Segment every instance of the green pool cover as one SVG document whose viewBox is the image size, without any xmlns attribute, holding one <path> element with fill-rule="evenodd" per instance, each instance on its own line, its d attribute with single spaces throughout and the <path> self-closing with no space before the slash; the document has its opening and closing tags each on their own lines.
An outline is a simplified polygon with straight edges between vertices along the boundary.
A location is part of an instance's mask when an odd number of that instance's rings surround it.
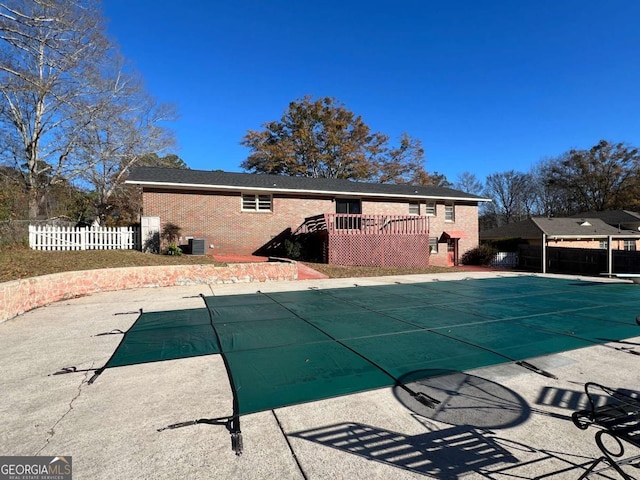
<svg viewBox="0 0 640 480">
<path fill-rule="evenodd" d="M 234 416 L 394 385 L 424 378 L 426 371 L 430 375 L 528 359 L 539 356 L 639 336 L 640 332 L 636 319 L 640 311 L 640 286 L 624 283 L 603 283 L 529 276 L 455 281 L 444 281 L 274 293 L 203 297 L 206 308 L 141 314 L 106 365 L 98 373 L 106 368 L 219 353 L 223 356 L 234 395 Z"/>
</svg>

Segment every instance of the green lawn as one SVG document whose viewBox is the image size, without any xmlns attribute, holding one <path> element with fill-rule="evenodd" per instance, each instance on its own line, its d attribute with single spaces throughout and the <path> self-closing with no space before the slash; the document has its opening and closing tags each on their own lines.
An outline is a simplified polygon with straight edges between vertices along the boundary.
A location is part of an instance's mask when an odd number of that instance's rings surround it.
<svg viewBox="0 0 640 480">
<path fill-rule="evenodd" d="M 38 251 L 23 247 L 5 247 L 0 250 L 0 282 L 2 282 L 67 271 L 138 266 L 152 266 L 211 263 L 222 266 L 225 264 L 215 261 L 211 256 L 194 256 L 188 255 L 174 256 L 150 254 L 129 250 L 54 251 Z M 321 272 L 332 278 L 362 277 L 430 273 L 442 273 L 452 270 L 444 267 L 431 267 L 424 269 L 399 268 L 353 267 L 311 263 L 304 263 L 308 266 Z"/>
<path fill-rule="evenodd" d="M 212 257 L 184 255 L 174 256 L 150 254 L 129 250 L 99 250 L 77 251 L 38 251 L 23 247 L 5 247 L 0 250 L 0 282 L 4 282 L 24 278 L 68 271 L 140 266 L 153 266 L 209 263 L 225 265 L 214 261 Z"/>
</svg>

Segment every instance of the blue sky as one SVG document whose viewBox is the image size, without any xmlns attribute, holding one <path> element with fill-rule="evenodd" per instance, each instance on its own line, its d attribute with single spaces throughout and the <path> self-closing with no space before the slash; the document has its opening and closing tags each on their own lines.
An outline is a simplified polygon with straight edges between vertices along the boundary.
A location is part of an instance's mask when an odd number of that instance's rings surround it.
<svg viewBox="0 0 640 480">
<path fill-rule="evenodd" d="M 171 124 L 179 143 L 176 153 L 193 169 L 241 171 L 240 164 L 250 152 L 239 144 L 248 129 L 260 129 L 264 122 L 279 119 L 289 103 L 306 95 L 335 97 L 375 130 L 397 139 L 403 131 L 423 141 L 428 172 L 438 171 L 454 183 L 461 172 L 473 172 L 482 182 L 487 175 L 512 169 L 525 172 L 541 159 L 556 156 L 572 148 L 589 148 L 602 139 L 640 146 L 640 34 L 637 26 L 640 4 L 637 0 L 472 0 L 430 1 L 327 0 L 322 2 L 289 1 L 131 0 L 102 0 L 110 35 L 142 74 L 150 93 L 160 101 L 176 104 L 181 119 Z"/>
</svg>

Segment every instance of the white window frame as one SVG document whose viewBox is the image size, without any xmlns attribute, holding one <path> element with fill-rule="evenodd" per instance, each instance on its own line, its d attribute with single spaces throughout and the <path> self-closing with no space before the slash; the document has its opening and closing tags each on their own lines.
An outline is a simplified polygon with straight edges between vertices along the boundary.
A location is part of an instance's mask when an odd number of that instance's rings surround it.
<svg viewBox="0 0 640 480">
<path fill-rule="evenodd" d="M 414 215 L 419 216 L 421 212 L 421 206 L 420 202 L 409 202 L 409 215 Z"/>
<path fill-rule="evenodd" d="M 636 240 L 634 239 L 624 239 L 623 247 L 625 251 L 636 251 Z"/>
<path fill-rule="evenodd" d="M 436 202 L 426 202 L 425 209 L 425 215 L 428 216 L 436 216 L 437 209 L 436 204 Z"/>
<path fill-rule="evenodd" d="M 246 212 L 269 213 L 273 212 L 273 197 L 269 194 L 259 194 L 243 193 L 241 196 L 241 211 Z"/>
<path fill-rule="evenodd" d="M 455 221 L 455 204 L 453 203 L 448 203 L 446 204 L 445 205 L 445 222 L 452 223 L 456 222 Z"/>
<path fill-rule="evenodd" d="M 429 240 L 429 248 L 430 254 L 437 254 L 438 252 L 438 237 L 430 237 Z"/>
</svg>

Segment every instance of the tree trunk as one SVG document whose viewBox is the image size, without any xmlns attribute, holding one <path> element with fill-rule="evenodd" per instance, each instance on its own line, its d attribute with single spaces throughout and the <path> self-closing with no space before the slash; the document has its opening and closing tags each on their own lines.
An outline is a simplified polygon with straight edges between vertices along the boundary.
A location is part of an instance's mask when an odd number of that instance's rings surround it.
<svg viewBox="0 0 640 480">
<path fill-rule="evenodd" d="M 35 188 L 31 187 L 28 191 L 28 212 L 29 220 L 34 220 L 38 218 L 39 214 L 39 204 L 38 193 Z"/>
</svg>

